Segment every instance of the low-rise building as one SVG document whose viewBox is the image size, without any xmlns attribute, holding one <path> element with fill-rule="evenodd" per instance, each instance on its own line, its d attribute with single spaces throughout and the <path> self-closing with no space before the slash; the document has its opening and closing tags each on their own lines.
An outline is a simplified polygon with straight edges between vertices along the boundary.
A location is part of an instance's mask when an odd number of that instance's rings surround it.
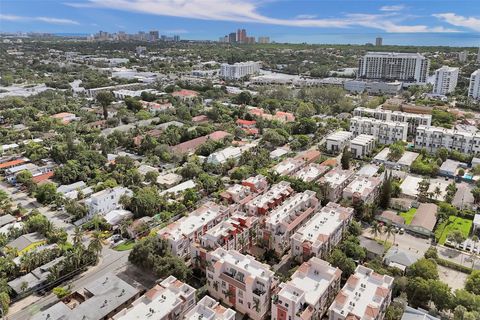
<svg viewBox="0 0 480 320">
<path fill-rule="evenodd" d="M 343 190 L 350 182 L 353 178 L 354 172 L 350 170 L 343 170 L 337 167 L 331 170 L 324 175 L 319 181 L 320 184 L 325 184 L 327 191 L 327 197 L 329 201 L 336 201 L 340 199 L 342 195 Z"/>
<path fill-rule="evenodd" d="M 350 142 L 350 151 L 352 155 L 353 158 L 363 158 L 371 154 L 375 147 L 376 143 L 376 139 L 373 135 L 360 134 L 352 140 Z"/>
<path fill-rule="evenodd" d="M 109 212 L 113 210 L 121 208 L 120 200 L 123 195 L 132 196 L 133 192 L 127 188 L 121 187 L 116 187 L 114 188 L 106 189 L 93 194 L 89 198 L 85 200 L 85 206 L 87 207 L 89 216 L 97 214 L 104 216 Z"/>
<path fill-rule="evenodd" d="M 219 74 L 221 78 L 229 80 L 238 80 L 247 76 L 257 74 L 260 70 L 260 66 L 261 66 L 260 62 L 249 61 L 247 62 L 240 62 L 233 64 L 229 64 L 225 63 L 221 64 L 220 68 L 220 72 Z"/>
<path fill-rule="evenodd" d="M 243 181 L 242 180 L 242 185 L 249 187 L 253 192 L 261 193 L 267 190 L 268 186 L 268 181 L 266 177 L 260 174 L 257 174 L 259 175 L 249 177 Z"/>
<path fill-rule="evenodd" d="M 174 173 L 167 173 L 165 174 L 160 174 L 157 178 L 157 182 L 160 186 L 168 188 L 170 188 L 176 185 L 182 181 L 182 176 Z"/>
<path fill-rule="evenodd" d="M 255 216 L 259 214 L 264 215 L 269 211 L 273 209 L 279 205 L 294 192 L 289 182 L 283 181 L 274 185 L 266 192 L 256 197 L 249 202 L 245 206 L 246 212 L 250 215 Z"/>
<path fill-rule="evenodd" d="M 350 276 L 345 285 L 338 294 L 329 309 L 329 320 L 365 319 L 374 320 L 379 320 L 383 319 L 387 308 L 390 304 L 392 289 L 394 278 L 387 275 L 381 275 L 374 272 L 373 270 L 359 264 L 356 269 L 354 274 Z"/>
<path fill-rule="evenodd" d="M 256 320 L 264 319 L 270 307 L 271 299 L 271 291 L 274 285 L 274 273 L 267 264 L 263 264 L 257 261 L 251 256 L 242 254 L 233 250 L 228 251 L 222 248 L 219 248 L 214 251 L 207 253 L 207 287 L 209 294 L 216 299 L 220 299 L 240 313 L 248 315 L 251 319 Z"/>
<path fill-rule="evenodd" d="M 212 298 L 207 295 L 202 298 L 196 305 L 194 308 L 185 314 L 183 320 L 235 320 L 236 313 L 233 309 L 223 307 L 218 301 Z"/>
<path fill-rule="evenodd" d="M 75 114 L 66 112 L 60 112 L 62 113 L 58 113 L 51 116 L 51 118 L 60 120 L 63 124 L 68 124 L 69 122 L 77 120 L 77 118 Z"/>
<path fill-rule="evenodd" d="M 321 177 L 327 172 L 330 170 L 330 167 L 315 163 L 311 163 L 309 164 L 293 174 L 292 177 L 296 178 L 308 183 L 308 182 L 312 182 L 316 181 Z"/>
<path fill-rule="evenodd" d="M 221 165 L 225 163 L 229 160 L 233 160 L 236 162 L 239 160 L 243 153 L 253 148 L 257 143 L 250 143 L 239 147 L 234 147 L 230 146 L 222 150 L 217 151 L 209 155 L 207 159 L 207 163 L 210 163 L 216 165 Z"/>
<path fill-rule="evenodd" d="M 463 130 L 452 129 L 448 129 L 440 127 L 426 126 L 418 126 L 415 138 L 415 149 L 421 149 L 425 148 L 428 152 L 434 153 L 441 148 L 445 148 L 450 151 L 458 151 L 464 153 L 468 153 L 475 154 L 480 152 L 480 133 Z"/>
<path fill-rule="evenodd" d="M 289 175 L 293 174 L 299 170 L 305 165 L 305 161 L 301 159 L 292 158 L 288 158 L 275 165 L 272 169 L 274 173 L 281 175 Z"/>
<path fill-rule="evenodd" d="M 20 236 L 6 244 L 4 248 L 4 252 L 10 250 L 15 250 L 18 254 L 20 256 L 27 252 L 36 248 L 46 243 L 47 239 L 39 232 L 34 232 L 32 233 L 24 234 Z"/>
<path fill-rule="evenodd" d="M 330 134 L 326 139 L 326 146 L 327 152 L 335 154 L 338 153 L 342 152 L 346 146 L 348 146 L 349 143 L 352 138 L 353 134 L 351 132 L 345 131 L 337 131 L 337 132 Z"/>
<path fill-rule="evenodd" d="M 382 183 L 382 179 L 378 177 L 374 177 L 356 176 L 354 180 L 343 190 L 343 198 L 351 200 L 355 203 L 360 201 L 364 203 L 370 203 L 374 202 L 379 194 Z"/>
<path fill-rule="evenodd" d="M 291 248 L 292 256 L 302 261 L 308 260 L 312 256 L 323 258 L 341 241 L 343 233 L 352 219 L 354 211 L 353 208 L 345 207 L 331 201 L 317 213 L 302 227 L 291 237 Z"/>
<path fill-rule="evenodd" d="M 371 135 L 375 137 L 379 143 L 384 144 L 391 144 L 397 141 L 406 141 L 408 133 L 408 122 L 398 122 L 383 120 L 373 119 L 375 118 L 357 117 L 355 116 L 350 119 L 350 132 L 352 132 L 354 136 L 359 136 L 357 135 L 364 134 Z"/>
<path fill-rule="evenodd" d="M 272 320 L 282 320 L 286 319 L 295 320 L 302 320 L 321 319 L 334 299 L 340 288 L 341 270 L 332 266 L 327 262 L 313 256 L 308 262 L 304 262 L 291 277 L 290 281 L 280 284 L 280 290 L 276 296 L 272 299 L 272 306 L 271 308 Z"/>
<path fill-rule="evenodd" d="M 390 82 L 376 81 L 354 80 L 348 80 L 344 82 L 344 89 L 350 92 L 359 93 L 366 92 L 370 94 L 386 94 L 395 95 L 399 93 L 402 88 L 403 83 L 398 81 Z"/>
<path fill-rule="evenodd" d="M 205 234 L 205 232 L 213 227 L 223 219 L 226 212 L 226 208 L 212 202 L 208 202 L 186 216 L 170 224 L 159 231 L 158 230 L 158 235 L 168 241 L 172 253 L 177 256 L 188 260 L 190 259 L 191 245 L 195 242 L 199 241 L 200 237 Z"/>
<path fill-rule="evenodd" d="M 110 319 L 120 310 L 128 306 L 140 295 L 140 291 L 110 272 L 86 284 L 83 288 L 79 289 L 47 309 L 34 315 L 31 320 L 60 320 L 67 319 L 76 320 L 89 319 L 93 320 Z"/>
<path fill-rule="evenodd" d="M 244 205 L 250 201 L 259 193 L 253 192 L 251 188 L 245 185 L 235 184 L 224 191 L 219 196 L 230 204 L 237 204 L 236 209 L 241 209 Z"/>
<path fill-rule="evenodd" d="M 113 317 L 114 320 L 141 320 L 150 318 L 153 319 L 183 319 L 186 313 L 195 306 L 196 299 L 195 295 L 196 291 L 193 287 L 179 280 L 173 276 L 169 276 L 159 284 L 148 291 L 142 296 L 133 302 L 130 308 L 122 310 Z"/>
<path fill-rule="evenodd" d="M 274 250 L 281 257 L 289 248 L 291 236 L 307 221 L 312 217 L 319 207 L 320 205 L 315 192 L 308 190 L 302 193 L 298 193 L 289 198 L 281 205 L 268 214 L 265 220 L 265 227 L 262 233 L 263 239 L 268 243 L 270 248 Z"/>
</svg>

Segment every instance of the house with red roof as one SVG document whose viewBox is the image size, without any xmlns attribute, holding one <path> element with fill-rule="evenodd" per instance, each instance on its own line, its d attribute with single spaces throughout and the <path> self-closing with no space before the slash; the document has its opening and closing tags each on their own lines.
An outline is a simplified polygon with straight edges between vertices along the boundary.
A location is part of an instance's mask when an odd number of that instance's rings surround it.
<svg viewBox="0 0 480 320">
<path fill-rule="evenodd" d="M 77 119 L 78 118 L 74 115 L 76 114 L 65 112 L 60 112 L 62 113 L 58 113 L 51 116 L 51 118 L 58 119 L 64 124 L 68 124 L 68 123 Z"/>
<path fill-rule="evenodd" d="M 193 139 L 176 145 L 171 147 L 171 151 L 177 153 L 184 154 L 193 153 L 196 149 L 209 140 L 218 141 L 222 140 L 227 137 L 232 135 L 230 133 L 223 131 L 216 131 L 211 134 Z"/>
<path fill-rule="evenodd" d="M 196 91 L 184 89 L 178 91 L 176 91 L 172 93 L 172 95 L 173 97 L 181 99 L 183 101 L 192 100 L 198 97 L 199 93 Z"/>
</svg>

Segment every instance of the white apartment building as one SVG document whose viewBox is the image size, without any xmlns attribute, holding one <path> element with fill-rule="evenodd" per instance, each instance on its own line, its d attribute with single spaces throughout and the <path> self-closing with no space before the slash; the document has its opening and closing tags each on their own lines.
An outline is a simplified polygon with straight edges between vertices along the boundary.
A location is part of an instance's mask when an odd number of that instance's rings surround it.
<svg viewBox="0 0 480 320">
<path fill-rule="evenodd" d="M 88 210 L 88 215 L 92 216 L 96 214 L 103 216 L 113 210 L 121 208 L 120 202 L 120 198 L 124 195 L 128 196 L 132 196 L 133 192 L 127 188 L 121 187 L 114 187 L 116 188 L 106 189 L 93 194 L 87 199 L 85 201 L 85 205 Z"/>
<path fill-rule="evenodd" d="M 250 187 L 243 185 L 238 184 L 234 184 L 228 188 L 220 194 L 221 198 L 225 200 L 230 204 L 236 204 L 235 209 L 239 209 L 245 204 L 252 200 L 258 193 L 252 191 Z"/>
<path fill-rule="evenodd" d="M 246 76 L 256 74 L 260 72 L 260 66 L 261 66 L 260 62 L 249 61 L 247 62 L 241 62 L 233 64 L 229 64 L 225 63 L 221 64 L 220 73 L 220 77 L 224 79 L 231 80 L 237 80 L 242 78 Z"/>
<path fill-rule="evenodd" d="M 417 129 L 417 133 L 415 139 L 415 148 L 420 149 L 424 148 L 429 152 L 435 153 L 440 148 L 445 148 L 450 151 L 455 150 L 464 153 L 470 153 L 474 154 L 480 151 L 480 133 L 454 129 L 448 129 L 440 127 L 426 126 L 419 126 Z"/>
<path fill-rule="evenodd" d="M 113 317 L 114 320 L 133 320 L 154 319 L 162 320 L 165 319 L 182 319 L 187 312 L 195 306 L 196 299 L 195 295 L 196 291 L 193 287 L 177 279 L 173 276 L 170 276 L 149 290 L 142 296 L 133 302 L 130 308 L 122 310 Z"/>
<path fill-rule="evenodd" d="M 336 154 L 341 152 L 344 150 L 345 146 L 347 146 L 352 137 L 352 133 L 347 131 L 337 131 L 327 136 L 326 141 L 326 146 L 327 152 Z"/>
<path fill-rule="evenodd" d="M 416 53 L 373 52 L 367 52 L 365 56 L 359 59 L 359 65 L 357 77 L 363 79 L 371 79 L 389 81 L 396 80 L 411 83 L 426 83 L 429 71 L 430 62 L 423 55 Z"/>
<path fill-rule="evenodd" d="M 399 140 L 406 141 L 408 134 L 408 123 L 404 122 L 398 122 L 379 120 L 371 118 L 359 117 L 352 117 L 350 120 L 350 132 L 352 132 L 354 136 L 359 136 L 357 135 L 364 134 L 371 135 L 375 137 L 379 143 L 384 144 L 391 144 Z"/>
<path fill-rule="evenodd" d="M 304 192 L 295 194 L 274 210 L 265 218 L 265 227 L 262 233 L 263 234 L 263 238 L 271 250 L 272 248 L 280 257 L 289 249 L 291 236 L 307 221 L 312 217 L 319 207 L 320 205 L 315 192 L 308 190 Z"/>
<path fill-rule="evenodd" d="M 326 173 L 319 181 L 320 184 L 324 184 L 326 187 L 327 197 L 329 201 L 337 201 L 341 198 L 343 190 L 353 178 L 354 172 L 350 170 L 343 170 L 337 167 Z"/>
<path fill-rule="evenodd" d="M 478 69 L 471 74 L 470 81 L 469 85 L 468 96 L 474 99 L 479 100 L 480 98 L 480 69 Z"/>
<path fill-rule="evenodd" d="M 274 173 L 281 175 L 290 175 L 296 172 L 302 168 L 306 163 L 303 159 L 297 158 L 288 158 L 275 165 L 272 169 Z"/>
<path fill-rule="evenodd" d="M 459 72 L 459 68 L 443 66 L 435 71 L 435 80 L 433 90 L 433 94 L 446 95 L 454 91 L 457 85 L 458 78 Z"/>
<path fill-rule="evenodd" d="M 242 154 L 257 145 L 256 143 L 251 143 L 240 147 L 234 147 L 230 146 L 222 150 L 217 151 L 209 155 L 206 161 L 209 163 L 216 165 L 221 165 L 225 163 L 229 160 L 237 161 L 241 158 Z"/>
<path fill-rule="evenodd" d="M 257 242 L 256 241 L 259 230 L 259 218 L 252 216 L 246 216 L 241 213 L 237 213 L 208 230 L 200 238 L 198 242 L 192 244 L 192 255 L 195 259 L 194 263 L 204 266 L 207 251 L 211 251 L 219 248 L 223 248 L 226 250 L 235 250 L 241 252 L 243 252 Z"/>
<path fill-rule="evenodd" d="M 352 140 L 350 142 L 350 151 L 352 155 L 353 158 L 363 158 L 371 154 L 375 147 L 376 143 L 376 139 L 373 135 L 360 134 Z"/>
<path fill-rule="evenodd" d="M 191 245 L 195 242 L 197 242 L 202 235 L 221 221 L 224 217 L 227 209 L 212 202 L 208 202 L 199 208 L 189 214 L 189 215 L 178 220 L 158 231 L 158 235 L 168 241 L 171 250 L 173 254 L 186 260 L 189 260 L 191 256 Z"/>
<path fill-rule="evenodd" d="M 267 192 L 266 192 L 256 197 L 250 201 L 245 205 L 245 209 L 248 214 L 255 216 L 259 214 L 264 215 L 269 211 L 273 209 L 279 205 L 294 192 L 288 181 L 282 181 L 272 186 Z"/>
<path fill-rule="evenodd" d="M 184 316 L 183 320 L 235 320 L 235 316 L 236 312 L 232 309 L 223 307 L 219 302 L 212 298 L 207 295 L 202 298 L 193 309 L 192 309 Z"/>
<path fill-rule="evenodd" d="M 308 183 L 308 182 L 312 182 L 317 180 L 327 172 L 330 170 L 330 167 L 316 163 L 311 163 L 309 164 L 292 175 L 292 177 L 296 178 Z"/>
<path fill-rule="evenodd" d="M 354 274 L 350 276 L 345 285 L 338 294 L 329 309 L 329 320 L 344 320 L 348 319 L 371 320 L 383 320 L 386 309 L 390 304 L 392 288 L 394 279 L 387 275 L 382 275 L 375 273 L 372 269 L 359 265 L 356 269 Z"/>
<path fill-rule="evenodd" d="M 233 250 L 228 251 L 222 248 L 219 248 L 214 251 L 207 253 L 207 267 L 206 271 L 207 279 L 207 287 L 209 294 L 216 299 L 220 299 L 240 313 L 247 314 L 252 320 L 260 320 L 264 318 L 270 308 L 271 298 L 271 294 L 274 284 L 274 273 L 267 264 L 263 264 L 257 261 L 251 256 L 242 254 Z"/>
<path fill-rule="evenodd" d="M 277 295 L 272 300 L 271 315 L 271 320 L 282 320 L 286 319 L 295 320 L 302 320 L 321 319 L 334 299 L 336 294 L 340 290 L 341 270 L 332 266 L 327 262 L 313 256 L 311 259 L 303 263 L 291 277 L 290 281 L 280 284 L 280 290 Z"/>
<path fill-rule="evenodd" d="M 378 177 L 357 176 L 343 191 L 343 197 L 350 200 L 354 202 L 359 201 L 366 203 L 372 203 L 376 199 L 379 194 L 382 183 L 382 179 Z"/>
<path fill-rule="evenodd" d="M 306 261 L 312 256 L 323 258 L 341 241 L 343 233 L 352 219 L 354 212 L 354 208 L 343 207 L 339 204 L 330 201 L 326 206 L 322 208 L 319 212 L 294 234 L 291 239 L 291 255 L 302 261 Z"/>
<path fill-rule="evenodd" d="M 432 116 L 429 114 L 419 114 L 397 111 L 386 110 L 379 107 L 375 109 L 368 108 L 362 107 L 356 107 L 353 112 L 353 116 L 360 117 L 368 117 L 373 118 L 384 121 L 397 122 L 404 122 L 408 123 L 408 134 L 414 135 L 418 126 L 423 125 L 430 126 L 431 124 Z"/>
</svg>

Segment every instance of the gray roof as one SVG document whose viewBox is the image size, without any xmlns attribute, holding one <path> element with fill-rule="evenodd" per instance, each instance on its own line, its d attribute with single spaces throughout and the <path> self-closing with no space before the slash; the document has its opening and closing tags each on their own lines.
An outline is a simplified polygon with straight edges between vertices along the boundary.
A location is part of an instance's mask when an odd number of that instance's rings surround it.
<svg viewBox="0 0 480 320">
<path fill-rule="evenodd" d="M 35 233 L 31 233 L 23 235 L 12 241 L 7 244 L 8 247 L 15 248 L 20 251 L 26 248 L 30 245 L 34 243 L 42 241 L 47 239 L 39 232 L 33 232 Z"/>
<path fill-rule="evenodd" d="M 377 255 L 381 256 L 383 255 L 385 251 L 385 247 L 381 244 L 374 240 L 361 236 L 359 236 L 359 239 L 361 247 L 365 248 L 368 252 L 371 252 Z"/>
<path fill-rule="evenodd" d="M 92 296 L 72 309 L 68 308 L 64 308 L 57 305 L 65 303 L 60 302 L 48 309 L 32 317 L 32 320 L 46 320 L 48 315 L 50 315 L 49 320 L 61 320 L 65 319 L 74 320 L 93 320 L 102 319 L 110 313 L 137 295 L 140 291 L 111 273 L 107 274 L 89 283 L 84 287 L 83 291 Z M 77 292 L 83 295 L 82 289 Z"/>
<path fill-rule="evenodd" d="M 27 283 L 27 289 L 33 288 L 43 283 L 47 278 L 50 273 L 49 269 L 60 262 L 66 258 L 64 257 L 59 257 L 35 269 L 31 272 L 21 277 L 15 279 L 7 283 L 16 293 L 22 293 L 22 285 L 24 282 Z"/>
<path fill-rule="evenodd" d="M 430 315 L 426 312 L 422 310 L 418 310 L 413 308 L 409 306 L 407 306 L 401 319 L 402 320 L 441 320 L 438 318 Z"/>
<path fill-rule="evenodd" d="M 393 263 L 401 265 L 407 267 L 411 266 L 414 263 L 421 258 L 421 256 L 413 253 L 411 252 L 401 250 L 397 247 L 393 247 L 385 253 L 384 261 L 388 264 Z"/>
<path fill-rule="evenodd" d="M 9 214 L 5 214 L 7 215 L 0 216 L 0 227 L 2 227 L 6 225 L 16 221 L 16 218 Z"/>
</svg>

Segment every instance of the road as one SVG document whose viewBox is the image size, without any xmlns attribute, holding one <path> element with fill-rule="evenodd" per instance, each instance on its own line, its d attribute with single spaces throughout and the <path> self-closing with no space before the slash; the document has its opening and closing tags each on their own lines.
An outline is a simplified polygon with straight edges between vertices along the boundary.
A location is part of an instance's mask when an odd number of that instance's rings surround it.
<svg viewBox="0 0 480 320">
<path fill-rule="evenodd" d="M 80 289 L 88 283 L 100 278 L 109 272 L 117 274 L 125 270 L 128 264 L 128 255 L 130 251 L 116 251 L 104 246 L 99 264 L 90 268 L 85 272 L 64 283 L 63 286 L 72 285 L 72 292 Z M 45 296 L 41 296 L 33 295 L 17 302 L 11 305 L 10 308 L 8 318 L 10 320 L 24 320 L 56 303 L 59 299 L 52 293 Z"/>
</svg>

